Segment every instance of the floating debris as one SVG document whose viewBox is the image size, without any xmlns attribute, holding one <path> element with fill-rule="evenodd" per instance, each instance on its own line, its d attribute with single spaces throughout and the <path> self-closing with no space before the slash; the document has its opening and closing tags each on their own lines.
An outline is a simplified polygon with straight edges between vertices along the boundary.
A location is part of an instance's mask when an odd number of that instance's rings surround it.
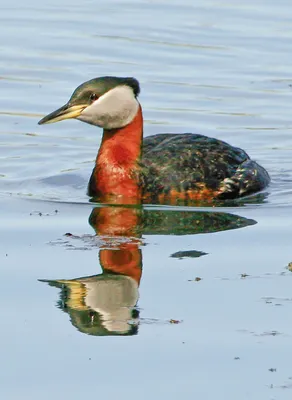
<svg viewBox="0 0 292 400">
<path fill-rule="evenodd" d="M 277 336 L 283 334 L 277 331 L 265 331 L 265 332 L 258 334 L 253 334 L 256 336 Z"/>
<path fill-rule="evenodd" d="M 132 243 L 143 245 L 143 242 L 135 237 L 113 236 L 101 236 L 94 234 L 86 234 L 80 235 L 74 234 L 70 232 L 67 232 L 62 235 L 64 236 L 48 243 L 53 246 L 57 245 L 60 246 L 64 246 L 68 250 L 91 250 L 95 248 L 112 249 L 119 249 L 121 245 Z M 64 237 L 67 238 L 69 239 L 64 239 Z"/>
<path fill-rule="evenodd" d="M 182 322 L 183 321 L 172 319 L 171 320 L 170 318 L 169 323 L 174 324 L 178 324 Z"/>
<path fill-rule="evenodd" d="M 76 238 L 80 238 L 80 236 L 72 234 L 73 233 L 65 233 L 64 236 L 69 237 Z"/>
<path fill-rule="evenodd" d="M 36 215 L 41 217 L 44 216 L 52 216 L 56 215 L 59 211 L 58 210 L 54 210 L 54 212 L 50 213 L 44 213 L 40 211 L 34 211 L 30 212 L 30 216 Z"/>
<path fill-rule="evenodd" d="M 170 255 L 170 257 L 175 258 L 181 259 L 186 258 L 197 258 L 209 254 L 201 251 L 191 250 L 189 251 L 179 251 Z"/>
</svg>

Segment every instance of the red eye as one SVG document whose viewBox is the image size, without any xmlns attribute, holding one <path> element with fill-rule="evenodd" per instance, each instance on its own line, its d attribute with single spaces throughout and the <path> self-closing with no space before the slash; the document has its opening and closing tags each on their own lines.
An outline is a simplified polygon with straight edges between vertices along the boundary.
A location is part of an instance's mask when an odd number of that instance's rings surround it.
<svg viewBox="0 0 292 400">
<path fill-rule="evenodd" d="M 98 95 L 94 93 L 91 93 L 90 96 L 90 101 L 94 101 L 98 99 Z"/>
</svg>

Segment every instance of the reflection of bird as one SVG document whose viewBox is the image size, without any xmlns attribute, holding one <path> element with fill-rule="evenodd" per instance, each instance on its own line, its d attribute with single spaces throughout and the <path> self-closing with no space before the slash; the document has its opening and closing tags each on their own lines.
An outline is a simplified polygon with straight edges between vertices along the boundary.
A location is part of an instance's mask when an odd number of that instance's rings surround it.
<svg viewBox="0 0 292 400">
<path fill-rule="evenodd" d="M 139 296 L 138 289 L 138 282 L 129 276 L 104 273 L 103 274 L 69 280 L 41 280 L 61 289 L 60 301 L 57 306 L 70 315 L 71 323 L 80 331 L 92 335 L 131 335 L 136 334 L 138 330 L 139 314 L 136 305 Z"/>
<path fill-rule="evenodd" d="M 139 206 L 109 206 L 95 207 L 90 214 L 89 221 L 100 241 L 92 243 L 99 243 L 99 261 L 103 272 L 96 275 L 71 279 L 41 280 L 52 286 L 60 289 L 60 298 L 57 306 L 70 316 L 71 323 L 82 333 L 99 336 L 104 335 L 117 335 L 121 336 L 137 334 L 140 321 L 139 310 L 137 306 L 139 295 L 139 287 L 142 274 L 142 251 L 140 247 L 142 243 L 141 235 L 184 235 L 208 233 L 241 228 L 255 224 L 257 221 L 231 214 L 216 212 L 160 210 L 154 209 L 144 209 Z M 175 252 L 170 257 L 184 258 L 201 256 L 208 253 L 189 249 Z M 88 243 L 88 235 L 78 236 L 72 234 L 67 236 L 73 240 L 83 240 Z"/>
<path fill-rule="evenodd" d="M 90 216 L 89 221 L 98 236 L 103 237 L 104 243 L 99 252 L 99 259 L 103 272 L 102 274 L 66 280 L 62 279 L 54 280 L 41 280 L 61 289 L 61 296 L 58 306 L 65 312 L 69 314 L 72 324 L 81 332 L 93 335 L 133 335 L 138 332 L 139 312 L 136 305 L 139 297 L 139 286 L 142 273 L 142 260 L 140 234 L 136 232 L 140 217 L 140 209 L 135 207 L 100 207 L 93 210 Z"/>
<path fill-rule="evenodd" d="M 142 147 L 143 135 L 143 120 L 141 107 L 137 99 L 140 89 L 138 81 L 134 78 L 100 77 L 84 83 L 75 90 L 67 104 L 43 118 L 38 124 L 54 122 L 70 118 L 76 118 L 80 120 L 103 128 L 103 139 L 96 160 L 96 164 L 90 179 L 88 190 L 90 196 L 102 198 L 108 198 L 112 196 L 161 201 L 168 199 L 184 199 L 199 200 L 235 198 L 254 193 L 266 187 L 269 182 L 269 176 L 265 169 L 250 159 L 244 151 L 219 140 L 196 134 L 159 134 L 145 138 Z"/>
</svg>

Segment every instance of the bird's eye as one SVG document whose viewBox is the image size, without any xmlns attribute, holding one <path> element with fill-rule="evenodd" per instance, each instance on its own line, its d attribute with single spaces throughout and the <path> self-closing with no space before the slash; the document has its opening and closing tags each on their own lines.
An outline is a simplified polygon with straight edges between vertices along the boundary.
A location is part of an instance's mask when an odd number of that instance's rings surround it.
<svg viewBox="0 0 292 400">
<path fill-rule="evenodd" d="M 94 93 L 91 93 L 90 96 L 90 101 L 94 101 L 98 99 L 98 95 Z"/>
</svg>

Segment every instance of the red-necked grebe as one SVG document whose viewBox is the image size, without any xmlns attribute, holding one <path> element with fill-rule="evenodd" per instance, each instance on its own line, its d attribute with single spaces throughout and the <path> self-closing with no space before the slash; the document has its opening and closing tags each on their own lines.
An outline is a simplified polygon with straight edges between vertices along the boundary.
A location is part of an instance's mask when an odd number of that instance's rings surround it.
<svg viewBox="0 0 292 400">
<path fill-rule="evenodd" d="M 136 79 L 106 76 L 90 80 L 77 87 L 67 104 L 40 120 L 39 124 L 51 123 L 72 118 L 103 128 L 103 137 L 88 187 L 88 194 L 93 197 L 122 196 L 138 199 L 162 200 L 168 198 L 199 200 L 232 199 L 256 193 L 266 187 L 270 180 L 266 170 L 250 158 L 242 149 L 234 147 L 220 140 L 192 133 L 174 134 L 159 134 L 147 137 L 143 141 L 143 118 L 141 106 L 137 98 L 140 91 L 139 83 Z"/>
</svg>

